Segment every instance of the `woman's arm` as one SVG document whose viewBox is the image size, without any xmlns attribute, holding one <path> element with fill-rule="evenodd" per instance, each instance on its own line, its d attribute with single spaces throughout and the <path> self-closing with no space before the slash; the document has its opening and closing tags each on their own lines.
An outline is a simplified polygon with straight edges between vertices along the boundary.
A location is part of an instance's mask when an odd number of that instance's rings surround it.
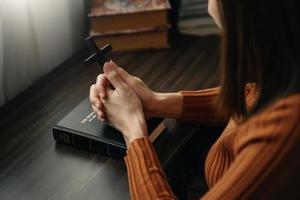
<svg viewBox="0 0 300 200">
<path fill-rule="evenodd" d="M 182 112 L 179 118 L 177 119 L 180 121 L 195 121 L 195 122 L 207 125 L 223 125 L 229 119 L 224 119 L 224 118 L 216 108 L 216 99 L 219 93 L 220 89 L 220 87 L 214 87 L 216 88 L 211 88 L 202 90 L 194 91 L 180 91 L 183 96 Z"/>
<path fill-rule="evenodd" d="M 181 116 L 183 105 L 183 95 L 179 92 L 177 93 L 155 93 L 154 96 L 154 102 L 150 109 L 147 112 L 147 117 L 153 117 L 172 118 L 178 118 Z"/>
<path fill-rule="evenodd" d="M 168 184 L 166 176 L 160 164 L 154 148 L 152 144 L 147 137 L 137 139 L 132 142 L 129 147 L 125 159 L 129 181 L 129 185 L 131 200 L 170 200 L 177 199 Z"/>
<path fill-rule="evenodd" d="M 102 106 L 105 108 L 107 120 L 114 127 L 122 132 L 128 149 L 127 156 L 125 160 L 128 167 L 128 174 L 130 182 L 130 190 L 132 198 L 144 200 L 151 199 L 176 199 L 167 183 L 165 174 L 162 170 L 152 145 L 147 136 L 148 135 L 145 120 L 142 104 L 139 97 L 137 95 L 121 77 L 117 72 L 116 66 L 111 63 L 105 63 L 103 70 L 104 70 L 104 75 L 114 87 L 107 87 L 104 99 L 102 95 Z M 91 97 L 97 95 L 96 90 L 92 90 Z"/>
<path fill-rule="evenodd" d="M 156 93 L 154 98 L 155 100 L 153 106 L 151 110 L 147 116 L 154 117 L 160 117 L 175 118 L 179 121 L 192 121 L 203 124 L 208 125 L 222 125 L 229 120 L 224 118 L 224 117 L 220 115 L 215 106 L 215 102 L 220 90 L 221 89 L 218 87 L 195 91 L 183 91 L 176 93 Z"/>
<path fill-rule="evenodd" d="M 196 91 L 183 91 L 175 93 L 157 93 L 150 89 L 142 80 L 137 77 L 133 76 L 121 68 L 111 61 L 110 64 L 114 66 L 114 67 L 121 77 L 136 94 L 137 94 L 141 101 L 143 106 L 143 110 L 147 118 L 151 117 L 174 118 L 186 121 L 196 121 L 205 124 L 209 123 L 214 124 L 224 123 L 225 120 L 220 118 L 217 112 L 214 108 L 214 103 L 219 91 L 219 88 L 214 88 Z M 94 95 L 91 99 L 94 111 L 100 114 L 100 119 L 105 121 L 105 113 L 100 98 L 106 98 L 105 88 L 110 84 L 105 76 L 102 74 L 97 77 L 97 82 L 91 89 L 91 93 L 99 93 L 99 95 Z"/>
<path fill-rule="evenodd" d="M 224 125 L 229 119 L 221 116 L 219 111 L 216 110 L 215 103 L 217 97 L 220 91 L 220 87 L 211 88 L 197 91 L 183 91 L 175 93 L 157 93 L 150 89 L 142 80 L 137 77 L 133 76 L 121 68 L 111 61 L 110 63 L 116 70 L 121 77 L 132 90 L 137 94 L 141 101 L 143 106 L 143 110 L 147 118 L 151 117 L 174 118 L 178 119 L 180 121 L 195 121 L 195 122 L 207 125 Z M 93 105 L 93 110 L 98 114 L 101 121 L 104 121 L 106 117 L 100 98 L 105 98 L 106 94 L 106 88 L 110 84 L 106 77 L 102 74 L 98 76 L 96 84 L 92 86 L 90 94 L 96 94 L 91 97 L 91 102 Z M 253 95 L 255 90 L 255 84 L 247 84 L 246 88 L 247 104 L 252 104 L 255 99 L 256 95 Z"/>
<path fill-rule="evenodd" d="M 215 87 L 213 88 L 206 89 L 195 91 L 180 91 L 183 97 L 182 104 L 182 112 L 178 119 L 180 121 L 194 121 L 201 124 L 208 125 L 224 125 L 228 122 L 229 118 L 223 116 L 216 108 L 216 100 L 219 94 L 221 87 Z M 254 105 L 258 94 L 256 87 L 254 83 L 249 83 L 245 85 L 245 90 L 246 104 L 248 109 L 251 109 L 251 106 Z"/>
</svg>

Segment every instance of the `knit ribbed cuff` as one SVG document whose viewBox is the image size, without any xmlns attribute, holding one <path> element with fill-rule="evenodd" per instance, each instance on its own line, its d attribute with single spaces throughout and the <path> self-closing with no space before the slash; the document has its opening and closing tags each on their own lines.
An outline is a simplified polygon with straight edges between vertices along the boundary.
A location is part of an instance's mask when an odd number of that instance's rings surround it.
<svg viewBox="0 0 300 200">
<path fill-rule="evenodd" d="M 129 147 L 127 152 L 127 156 L 124 158 L 127 166 L 127 170 L 129 181 L 129 187 L 130 191 L 131 199 L 135 200 L 156 199 L 176 199 L 172 191 L 167 182 L 166 174 L 164 173 L 160 164 L 154 148 L 148 137 L 144 137 L 135 140 L 131 143 Z"/>
<path fill-rule="evenodd" d="M 219 88 L 211 88 L 213 89 L 209 89 L 197 91 L 183 91 L 179 92 L 183 95 L 183 102 L 182 113 L 180 117 L 177 119 L 180 121 L 193 121 L 204 122 L 208 122 L 212 120 L 215 120 L 216 114 L 215 102 L 216 98 L 219 93 Z"/>
<path fill-rule="evenodd" d="M 144 157 L 146 156 L 148 158 L 146 163 L 145 163 L 148 167 L 154 165 L 156 165 L 160 167 L 160 162 L 159 164 L 158 158 L 155 152 L 155 150 L 152 143 L 151 142 L 148 137 L 144 137 L 136 139 L 129 145 L 125 159 L 128 159 L 128 157 L 132 158 Z"/>
</svg>

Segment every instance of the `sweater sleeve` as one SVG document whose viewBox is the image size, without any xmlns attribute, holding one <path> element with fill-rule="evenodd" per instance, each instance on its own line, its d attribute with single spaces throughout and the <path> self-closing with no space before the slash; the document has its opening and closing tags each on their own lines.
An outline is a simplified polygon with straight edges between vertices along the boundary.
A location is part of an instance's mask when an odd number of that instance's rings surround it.
<svg viewBox="0 0 300 200">
<path fill-rule="evenodd" d="M 129 182 L 129 187 L 131 198 L 133 200 L 171 200 L 176 199 L 169 185 L 168 184 L 166 176 L 162 169 L 152 144 L 147 137 L 134 140 L 130 145 L 127 152 L 127 156 L 125 158 L 125 162 L 127 166 L 127 171 Z"/>
<path fill-rule="evenodd" d="M 216 87 L 207 89 L 195 91 L 179 91 L 183 96 L 182 115 L 176 120 L 181 121 L 190 121 L 195 122 L 206 125 L 224 125 L 230 119 L 225 117 L 217 110 L 216 105 L 216 100 L 220 92 L 221 87 Z M 245 91 L 246 103 L 248 109 L 254 104 L 258 94 L 256 87 L 254 83 L 248 83 L 245 87 Z"/>
<path fill-rule="evenodd" d="M 195 91 L 183 91 L 179 92 L 183 95 L 182 115 L 176 120 L 183 121 L 191 121 L 207 125 L 208 124 L 224 124 L 226 121 L 217 111 L 215 107 L 215 102 L 220 90 L 220 87 L 217 87 L 213 88 Z"/>
</svg>

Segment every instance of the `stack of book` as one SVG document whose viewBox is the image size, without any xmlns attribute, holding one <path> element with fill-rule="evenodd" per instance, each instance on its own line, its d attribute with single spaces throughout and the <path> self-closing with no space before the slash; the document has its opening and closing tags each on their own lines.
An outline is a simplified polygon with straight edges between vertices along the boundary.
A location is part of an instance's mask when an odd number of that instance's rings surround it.
<svg viewBox="0 0 300 200">
<path fill-rule="evenodd" d="M 90 24 L 90 35 L 92 36 L 99 47 L 109 43 L 114 47 L 114 50 L 121 50 L 151 48 L 163 48 L 168 47 L 168 38 L 167 31 L 168 27 L 167 12 L 170 7 L 168 0 L 92 0 L 91 5 L 91 9 L 89 14 Z"/>
<path fill-rule="evenodd" d="M 208 0 L 182 0 L 181 3 L 180 11 L 179 16 L 179 29 L 181 33 L 195 35 L 199 35 L 203 36 L 204 35 L 215 34 L 219 33 L 219 29 L 218 28 L 211 17 L 209 16 L 208 11 Z"/>
</svg>

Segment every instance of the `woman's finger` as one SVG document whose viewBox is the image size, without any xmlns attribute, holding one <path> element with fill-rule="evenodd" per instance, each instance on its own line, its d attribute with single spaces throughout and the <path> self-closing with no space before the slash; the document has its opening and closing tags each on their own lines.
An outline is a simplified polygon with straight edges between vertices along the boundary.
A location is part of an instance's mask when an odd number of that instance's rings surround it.
<svg viewBox="0 0 300 200">
<path fill-rule="evenodd" d="M 109 82 L 104 74 L 100 74 L 99 76 L 98 74 L 96 85 L 96 87 L 99 93 L 98 95 L 99 95 L 101 99 L 107 98 L 106 97 L 106 87 L 108 86 L 108 82 Z"/>
<path fill-rule="evenodd" d="M 96 106 L 92 105 L 92 109 L 97 115 L 98 116 L 104 119 L 106 119 L 106 115 L 105 112 L 97 108 Z"/>
<path fill-rule="evenodd" d="M 98 108 L 100 107 L 101 101 L 100 101 L 96 87 L 96 86 L 94 83 L 90 88 L 90 100 L 91 104 L 97 107 Z"/>
<path fill-rule="evenodd" d="M 124 81 L 130 85 L 133 85 L 135 81 L 135 80 L 134 76 L 133 76 L 127 72 L 127 71 L 120 67 L 118 67 L 117 70 L 120 75 Z"/>
<path fill-rule="evenodd" d="M 107 120 L 103 118 L 99 116 L 98 116 L 98 120 L 102 122 L 105 122 Z"/>
<path fill-rule="evenodd" d="M 102 111 L 98 109 L 95 105 L 92 105 L 92 109 L 94 113 L 95 112 L 99 117 L 99 115 Z"/>
<path fill-rule="evenodd" d="M 109 62 L 113 69 L 117 71 L 123 80 L 129 84 L 132 84 L 134 81 L 134 76 L 133 76 L 130 74 L 125 70 L 116 64 L 114 61 L 110 60 L 110 62 Z"/>
<path fill-rule="evenodd" d="M 104 67 L 103 67 L 105 75 L 109 81 L 113 86 L 116 90 L 123 90 L 128 88 L 127 84 L 124 81 L 116 70 L 114 64 L 112 63 L 105 63 Z"/>
</svg>

